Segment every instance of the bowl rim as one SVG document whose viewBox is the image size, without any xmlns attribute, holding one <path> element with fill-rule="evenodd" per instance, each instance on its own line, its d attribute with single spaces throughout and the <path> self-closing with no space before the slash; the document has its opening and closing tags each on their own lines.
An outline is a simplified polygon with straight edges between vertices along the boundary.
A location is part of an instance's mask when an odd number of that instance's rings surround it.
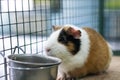
<svg viewBox="0 0 120 80">
<path fill-rule="evenodd" d="M 12 54 L 7 57 L 9 61 L 9 63 L 12 62 L 19 64 L 28 65 L 38 66 L 43 67 L 49 66 L 58 65 L 61 63 L 61 59 L 54 57 L 41 55 L 39 54 Z M 31 62 L 26 62 L 14 60 L 13 61 L 12 57 L 18 57 L 19 56 L 26 56 L 27 57 L 31 56 L 35 57 L 33 56 L 38 57 L 42 58 L 41 57 L 43 58 L 50 59 L 56 61 L 56 63 L 50 62 L 52 63 L 37 63 L 33 62 L 35 63 Z M 9 66 L 10 66 L 10 65 L 9 64 Z"/>
<path fill-rule="evenodd" d="M 26 67 L 27 68 L 19 67 L 14 67 L 8 66 L 10 70 L 11 69 L 22 70 L 37 70 L 42 69 L 40 70 L 47 69 L 48 69 L 54 66 L 55 66 L 57 67 L 59 65 L 53 65 L 53 66 L 49 66 L 43 67 L 32 68 Z"/>
</svg>

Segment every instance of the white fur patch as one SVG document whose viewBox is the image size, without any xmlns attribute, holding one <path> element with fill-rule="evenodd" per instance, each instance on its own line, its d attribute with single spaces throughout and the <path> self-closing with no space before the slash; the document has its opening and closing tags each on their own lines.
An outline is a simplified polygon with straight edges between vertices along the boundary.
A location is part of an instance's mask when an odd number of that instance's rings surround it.
<svg viewBox="0 0 120 80">
<path fill-rule="evenodd" d="M 81 38 L 80 36 L 81 43 L 80 50 L 77 54 L 73 56 L 69 59 L 65 61 L 65 62 L 61 64 L 61 66 L 63 70 L 64 71 L 68 72 L 69 71 L 73 70 L 73 69 L 82 67 L 85 63 L 88 57 L 89 53 L 90 46 L 90 42 L 89 37 L 85 30 L 81 29 L 80 28 L 81 34 Z M 66 57 L 67 59 L 67 56 Z"/>
</svg>

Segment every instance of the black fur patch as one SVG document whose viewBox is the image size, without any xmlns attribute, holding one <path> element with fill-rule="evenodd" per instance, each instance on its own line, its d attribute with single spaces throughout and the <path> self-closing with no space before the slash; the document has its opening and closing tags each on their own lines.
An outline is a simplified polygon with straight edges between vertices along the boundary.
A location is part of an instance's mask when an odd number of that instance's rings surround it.
<svg viewBox="0 0 120 80">
<path fill-rule="evenodd" d="M 80 49 L 80 39 L 76 39 L 71 35 L 69 35 L 63 28 L 61 32 L 60 33 L 60 34 L 58 38 L 58 42 L 59 42 L 65 45 L 66 46 L 69 44 L 67 43 L 72 43 L 74 45 L 74 49 L 72 50 L 73 51 L 69 50 L 74 56 Z"/>
</svg>

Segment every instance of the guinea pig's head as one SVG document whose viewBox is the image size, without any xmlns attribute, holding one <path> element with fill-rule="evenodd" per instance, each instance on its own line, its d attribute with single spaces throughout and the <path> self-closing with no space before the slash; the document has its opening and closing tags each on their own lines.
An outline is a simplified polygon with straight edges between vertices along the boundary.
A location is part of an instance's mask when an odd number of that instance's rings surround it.
<svg viewBox="0 0 120 80">
<path fill-rule="evenodd" d="M 63 58 L 74 56 L 80 49 L 80 40 L 81 32 L 80 30 L 73 27 L 74 26 L 69 26 L 65 25 L 67 26 L 53 26 L 53 30 L 54 30 L 52 34 L 50 36 L 46 42 L 45 50 L 46 50 L 47 55 L 49 55 L 60 58 L 61 59 L 65 59 Z"/>
</svg>

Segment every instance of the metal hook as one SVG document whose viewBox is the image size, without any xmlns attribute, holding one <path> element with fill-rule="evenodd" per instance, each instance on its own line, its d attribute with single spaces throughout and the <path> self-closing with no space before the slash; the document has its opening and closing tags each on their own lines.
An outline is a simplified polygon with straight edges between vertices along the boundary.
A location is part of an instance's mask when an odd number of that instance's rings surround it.
<svg viewBox="0 0 120 80">
<path fill-rule="evenodd" d="M 0 53 L 3 58 L 5 58 L 5 53 L 4 55 L 1 51 Z"/>
<path fill-rule="evenodd" d="M 17 46 L 16 45 L 12 54 L 14 54 L 17 48 L 18 48 L 18 51 L 20 49 L 24 54 L 25 52 L 21 47 Z"/>
</svg>

